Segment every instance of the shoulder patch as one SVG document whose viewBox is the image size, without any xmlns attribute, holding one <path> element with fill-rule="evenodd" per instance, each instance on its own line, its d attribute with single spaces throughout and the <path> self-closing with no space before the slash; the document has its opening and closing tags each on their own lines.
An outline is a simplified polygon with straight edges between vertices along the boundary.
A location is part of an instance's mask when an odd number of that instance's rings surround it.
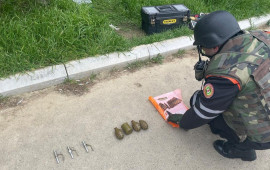
<svg viewBox="0 0 270 170">
<path fill-rule="evenodd" d="M 206 98 L 211 98 L 213 96 L 214 92 L 214 88 L 212 84 L 208 83 L 205 85 L 204 84 L 203 93 Z"/>
</svg>

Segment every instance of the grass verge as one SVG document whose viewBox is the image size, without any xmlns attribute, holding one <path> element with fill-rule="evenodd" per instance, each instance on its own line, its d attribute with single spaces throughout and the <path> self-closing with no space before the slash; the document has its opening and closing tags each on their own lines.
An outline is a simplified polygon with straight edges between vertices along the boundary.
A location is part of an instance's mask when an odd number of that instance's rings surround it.
<svg viewBox="0 0 270 170">
<path fill-rule="evenodd" d="M 6 77 L 13 74 L 33 70 L 52 65 L 63 63 L 70 61 L 100 54 L 104 54 L 117 51 L 124 51 L 138 45 L 151 43 L 185 35 L 191 35 L 192 33 L 189 29 L 185 27 L 149 36 L 145 36 L 140 29 L 141 22 L 140 11 L 142 6 L 153 6 L 171 4 L 185 4 L 193 13 L 208 12 L 219 10 L 227 10 L 235 15 L 238 20 L 260 15 L 270 13 L 270 0 L 240 0 L 236 1 L 218 0 L 188 0 L 190 1 L 177 0 L 92 0 L 93 4 L 84 4 L 78 5 L 71 0 L 0 0 L 0 19 L 1 25 L 0 30 L 1 34 L 0 39 L 0 78 Z M 120 28 L 122 32 L 118 32 L 109 27 L 110 23 Z M 47 3 L 38 3 L 44 1 Z M 129 34 L 126 36 L 122 35 Z"/>
</svg>

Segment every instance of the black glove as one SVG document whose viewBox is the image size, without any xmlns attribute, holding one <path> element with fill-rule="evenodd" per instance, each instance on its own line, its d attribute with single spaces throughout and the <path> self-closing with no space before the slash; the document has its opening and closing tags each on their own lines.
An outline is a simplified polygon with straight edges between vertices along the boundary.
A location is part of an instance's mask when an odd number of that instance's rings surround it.
<svg viewBox="0 0 270 170">
<path fill-rule="evenodd" d="M 168 111 L 167 112 L 169 116 L 167 120 L 168 121 L 179 124 L 179 123 L 181 120 L 183 116 L 182 114 L 173 114 Z"/>
</svg>

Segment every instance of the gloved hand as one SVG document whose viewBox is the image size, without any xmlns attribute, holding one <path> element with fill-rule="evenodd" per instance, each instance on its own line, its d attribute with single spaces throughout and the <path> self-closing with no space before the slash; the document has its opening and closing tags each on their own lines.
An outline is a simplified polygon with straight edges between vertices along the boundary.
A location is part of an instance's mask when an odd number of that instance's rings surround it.
<svg viewBox="0 0 270 170">
<path fill-rule="evenodd" d="M 167 112 L 169 116 L 167 120 L 168 121 L 179 124 L 179 123 L 181 120 L 183 116 L 182 114 L 173 114 L 167 111 Z"/>
</svg>

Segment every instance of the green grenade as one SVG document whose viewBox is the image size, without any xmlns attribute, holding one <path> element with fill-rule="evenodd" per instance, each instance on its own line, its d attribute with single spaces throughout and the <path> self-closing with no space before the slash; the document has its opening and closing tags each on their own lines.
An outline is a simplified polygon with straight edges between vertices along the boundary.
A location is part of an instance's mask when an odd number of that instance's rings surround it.
<svg viewBox="0 0 270 170">
<path fill-rule="evenodd" d="M 127 135 L 131 134 L 133 130 L 129 125 L 127 122 L 123 124 L 122 124 L 121 128 L 122 128 L 125 134 Z"/>
<path fill-rule="evenodd" d="M 133 120 L 132 119 L 131 123 L 134 130 L 138 132 L 139 131 L 141 130 L 140 124 L 137 122 Z"/>
<path fill-rule="evenodd" d="M 148 128 L 148 124 L 143 120 L 139 120 L 140 125 L 143 130 L 149 129 Z"/>
<path fill-rule="evenodd" d="M 115 130 L 115 134 L 117 138 L 121 140 L 122 139 L 124 138 L 124 134 L 123 134 L 122 130 L 116 127 L 114 128 Z"/>
</svg>

